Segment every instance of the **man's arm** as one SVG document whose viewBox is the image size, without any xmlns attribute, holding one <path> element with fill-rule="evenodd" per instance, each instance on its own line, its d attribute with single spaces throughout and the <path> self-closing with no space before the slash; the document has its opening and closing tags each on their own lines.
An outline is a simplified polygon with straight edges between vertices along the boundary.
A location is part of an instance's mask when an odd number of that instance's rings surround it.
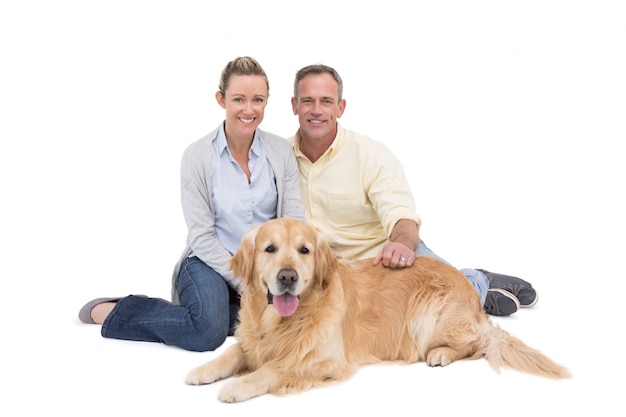
<svg viewBox="0 0 626 417">
<path fill-rule="evenodd" d="M 414 262 L 416 257 L 415 252 L 420 242 L 418 225 L 413 219 L 401 219 L 395 225 L 392 230 L 390 238 L 390 242 L 386 244 L 374 260 L 374 265 L 381 263 L 386 267 L 393 268 L 399 268 L 410 267 Z"/>
</svg>

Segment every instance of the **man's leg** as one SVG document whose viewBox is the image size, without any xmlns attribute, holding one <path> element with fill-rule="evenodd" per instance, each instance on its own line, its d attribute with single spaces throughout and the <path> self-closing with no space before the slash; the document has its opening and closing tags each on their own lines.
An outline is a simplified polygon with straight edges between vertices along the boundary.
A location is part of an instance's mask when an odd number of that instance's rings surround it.
<svg viewBox="0 0 626 417">
<path fill-rule="evenodd" d="M 505 289 L 495 288 L 490 288 L 490 283 L 486 274 L 479 270 L 473 269 L 461 269 L 460 271 L 464 274 L 479 294 L 481 303 L 488 314 L 499 316 L 506 316 L 514 313 L 520 308 L 520 303 L 514 295 Z M 420 240 L 420 244 L 416 250 L 416 255 L 425 256 L 437 259 L 449 265 L 449 263 L 437 255 Z"/>
<path fill-rule="evenodd" d="M 490 272 L 483 269 L 475 269 L 481 272 L 489 279 L 489 288 L 502 289 L 514 294 L 520 303 L 520 307 L 526 308 L 534 306 L 538 300 L 538 296 L 536 291 L 530 283 L 519 278 L 512 276 Z"/>
</svg>

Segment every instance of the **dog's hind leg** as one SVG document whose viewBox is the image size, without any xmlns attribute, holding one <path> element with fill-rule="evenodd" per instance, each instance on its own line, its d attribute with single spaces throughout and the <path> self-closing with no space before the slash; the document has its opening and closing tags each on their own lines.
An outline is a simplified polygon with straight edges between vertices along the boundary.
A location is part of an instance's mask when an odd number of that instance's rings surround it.
<svg viewBox="0 0 626 417">
<path fill-rule="evenodd" d="M 244 358 L 240 343 L 236 343 L 230 347 L 223 353 L 215 359 L 195 368 L 188 373 L 185 382 L 189 385 L 196 385 L 209 384 L 221 379 L 230 377 L 246 369 L 247 365 Z"/>
<path fill-rule="evenodd" d="M 420 355 L 429 366 L 446 366 L 453 362 L 464 359 L 476 359 L 482 356 L 487 343 L 484 332 L 478 331 L 481 327 L 475 315 L 454 314 L 449 312 L 435 311 L 431 310 L 428 316 L 428 309 L 418 322 L 419 326 L 415 336 Z"/>
<path fill-rule="evenodd" d="M 455 361 L 472 357 L 475 352 L 474 348 L 469 348 L 458 349 L 448 346 L 442 346 L 431 349 L 427 354 L 426 359 L 426 364 L 432 367 L 437 366 L 445 366 Z"/>
</svg>

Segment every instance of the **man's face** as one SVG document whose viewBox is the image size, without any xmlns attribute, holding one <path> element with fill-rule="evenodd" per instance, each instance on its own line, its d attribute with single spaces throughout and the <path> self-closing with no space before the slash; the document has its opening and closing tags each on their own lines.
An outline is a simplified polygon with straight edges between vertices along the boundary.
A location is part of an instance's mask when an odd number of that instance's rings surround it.
<svg viewBox="0 0 626 417">
<path fill-rule="evenodd" d="M 339 99 L 338 85 L 331 75 L 325 74 L 310 74 L 303 78 L 298 84 L 297 93 L 297 97 L 292 98 L 292 106 L 294 114 L 298 115 L 300 127 L 300 133 L 303 140 L 324 140 L 333 141 L 336 134 L 337 121 L 342 115 L 344 111 L 346 103 L 344 99 Z"/>
</svg>

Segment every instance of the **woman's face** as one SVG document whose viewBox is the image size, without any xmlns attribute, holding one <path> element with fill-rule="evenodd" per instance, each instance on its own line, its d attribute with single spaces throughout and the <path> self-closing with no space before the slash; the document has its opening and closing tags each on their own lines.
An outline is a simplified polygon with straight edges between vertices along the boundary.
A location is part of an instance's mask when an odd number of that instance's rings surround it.
<svg viewBox="0 0 626 417">
<path fill-rule="evenodd" d="M 268 92 L 267 81 L 265 77 L 258 75 L 234 75 L 230 77 L 229 83 L 224 96 L 219 92 L 216 93 L 216 98 L 221 107 L 226 110 L 226 137 L 232 140 L 243 139 L 252 139 L 255 130 L 263 120 L 268 97 Z"/>
</svg>

